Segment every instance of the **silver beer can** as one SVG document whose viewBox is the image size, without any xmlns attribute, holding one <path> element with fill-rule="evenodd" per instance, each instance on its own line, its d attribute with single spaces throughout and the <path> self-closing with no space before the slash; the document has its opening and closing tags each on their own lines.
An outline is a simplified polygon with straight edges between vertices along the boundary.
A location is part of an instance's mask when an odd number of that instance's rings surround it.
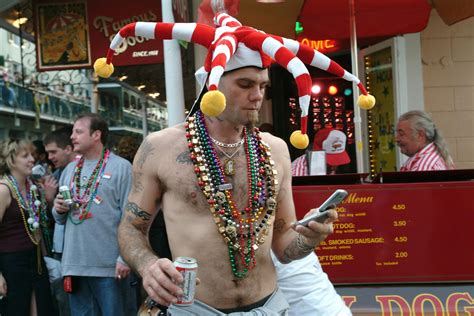
<svg viewBox="0 0 474 316">
<path fill-rule="evenodd" d="M 180 297 L 175 305 L 186 306 L 193 304 L 194 297 L 196 288 L 196 281 L 198 265 L 196 259 L 187 257 L 179 257 L 175 259 L 174 264 L 177 270 L 182 274 L 183 278 L 183 282 L 180 286 L 184 294 Z"/>
<path fill-rule="evenodd" d="M 64 200 L 65 203 L 70 206 L 71 205 L 73 204 L 73 201 L 69 187 L 64 185 L 59 187 L 59 192 L 62 196 Z"/>
</svg>

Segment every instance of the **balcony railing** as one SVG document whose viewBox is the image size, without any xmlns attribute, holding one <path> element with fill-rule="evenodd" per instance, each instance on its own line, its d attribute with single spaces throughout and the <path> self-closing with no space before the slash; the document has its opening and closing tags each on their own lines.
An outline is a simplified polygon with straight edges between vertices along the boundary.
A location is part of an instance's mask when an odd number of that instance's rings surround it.
<svg viewBox="0 0 474 316">
<path fill-rule="evenodd" d="M 68 94 L 54 91 L 50 91 L 44 88 L 23 87 L 13 83 L 6 84 L 0 81 L 0 89 L 1 93 L 0 102 L 0 113 L 11 113 L 15 112 L 19 115 L 23 115 L 29 117 L 39 116 L 41 120 L 53 121 L 71 124 L 80 113 L 91 112 L 90 100 L 86 99 L 80 99 Z M 111 115 L 107 109 L 103 108 L 99 110 L 100 114 L 106 119 L 111 127 L 123 127 L 128 130 L 141 134 L 143 127 L 143 121 L 141 115 L 132 111 L 124 110 L 122 106 L 115 115 Z M 148 131 L 155 131 L 160 130 L 166 127 L 166 122 L 163 120 L 154 120 L 148 119 Z"/>
</svg>

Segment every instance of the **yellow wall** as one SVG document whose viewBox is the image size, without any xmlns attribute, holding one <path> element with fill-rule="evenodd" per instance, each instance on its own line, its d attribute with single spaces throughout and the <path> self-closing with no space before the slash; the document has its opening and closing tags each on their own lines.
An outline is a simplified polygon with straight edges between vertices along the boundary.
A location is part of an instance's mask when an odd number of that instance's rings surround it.
<svg viewBox="0 0 474 316">
<path fill-rule="evenodd" d="M 451 26 L 446 26 L 435 10 L 432 10 L 428 26 L 421 34 L 421 51 L 423 71 L 425 110 L 431 113 L 436 124 L 447 141 L 457 169 L 474 169 L 474 16 Z"/>
</svg>

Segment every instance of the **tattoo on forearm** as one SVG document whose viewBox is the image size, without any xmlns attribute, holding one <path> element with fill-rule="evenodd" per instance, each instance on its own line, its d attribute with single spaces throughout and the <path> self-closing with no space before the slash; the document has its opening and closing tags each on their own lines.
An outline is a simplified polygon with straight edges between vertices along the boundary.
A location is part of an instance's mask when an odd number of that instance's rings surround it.
<svg viewBox="0 0 474 316">
<path fill-rule="evenodd" d="M 146 266 L 157 258 L 150 247 L 148 241 L 147 232 L 147 228 L 151 222 L 146 222 L 138 221 L 134 216 L 129 213 L 125 213 L 125 219 L 121 223 L 118 230 L 118 239 L 120 248 L 120 252 L 124 259 L 133 269 L 141 274 Z M 142 222 L 137 226 L 136 222 Z M 133 222 L 133 218 L 135 218 L 135 225 Z"/>
<path fill-rule="evenodd" d="M 135 193 L 142 192 L 144 189 L 144 187 L 141 181 L 141 177 L 143 176 L 143 172 L 139 172 L 135 171 L 133 173 L 133 187 L 132 185 L 133 193 Z"/>
<path fill-rule="evenodd" d="M 277 219 L 279 220 L 275 220 L 274 225 L 274 231 L 280 233 L 282 233 L 285 227 L 285 223 L 287 223 L 282 219 Z"/>
<path fill-rule="evenodd" d="M 193 164 L 193 163 L 190 157 L 190 153 L 189 151 L 185 151 L 178 155 L 176 159 L 176 162 L 180 164 L 186 164 L 188 165 Z"/>
<path fill-rule="evenodd" d="M 284 260 L 287 262 L 291 262 L 292 260 L 299 259 L 304 257 L 314 250 L 315 247 L 306 243 L 304 240 L 304 237 L 300 234 L 298 234 L 298 235 L 287 247 L 284 251 Z"/>
<path fill-rule="evenodd" d="M 140 168 L 142 168 L 146 160 L 149 155 L 153 155 L 154 148 L 149 141 L 145 139 L 145 140 L 141 146 L 139 152 L 140 150 L 140 155 L 137 160 L 137 166 Z"/>
<path fill-rule="evenodd" d="M 125 207 L 125 211 L 132 214 L 141 219 L 144 221 L 149 221 L 151 218 L 151 214 L 139 208 L 137 204 L 132 202 L 128 202 Z"/>
</svg>

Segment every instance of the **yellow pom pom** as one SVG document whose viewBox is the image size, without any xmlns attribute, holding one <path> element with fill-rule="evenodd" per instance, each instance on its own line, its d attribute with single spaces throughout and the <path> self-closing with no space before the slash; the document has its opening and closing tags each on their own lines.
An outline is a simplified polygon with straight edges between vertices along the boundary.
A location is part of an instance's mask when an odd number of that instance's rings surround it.
<svg viewBox="0 0 474 316">
<path fill-rule="evenodd" d="M 300 130 L 297 130 L 292 133 L 290 137 L 290 142 L 295 148 L 300 149 L 304 149 L 308 147 L 309 143 L 309 138 L 307 134 L 302 134 Z"/>
<path fill-rule="evenodd" d="M 106 62 L 106 58 L 100 58 L 96 60 L 94 64 L 94 70 L 97 75 L 103 78 L 107 78 L 111 76 L 111 75 L 114 71 L 114 66 L 111 64 L 107 64 Z"/>
<path fill-rule="evenodd" d="M 376 101 L 374 96 L 369 94 L 367 95 L 360 95 L 357 102 L 358 106 L 363 109 L 368 110 L 372 109 L 375 105 Z"/>
<path fill-rule="evenodd" d="M 200 106 L 201 110 L 205 115 L 215 117 L 213 116 L 217 116 L 223 112 L 226 106 L 226 101 L 225 97 L 223 93 L 217 90 L 216 90 L 206 92 L 202 98 Z"/>
</svg>

